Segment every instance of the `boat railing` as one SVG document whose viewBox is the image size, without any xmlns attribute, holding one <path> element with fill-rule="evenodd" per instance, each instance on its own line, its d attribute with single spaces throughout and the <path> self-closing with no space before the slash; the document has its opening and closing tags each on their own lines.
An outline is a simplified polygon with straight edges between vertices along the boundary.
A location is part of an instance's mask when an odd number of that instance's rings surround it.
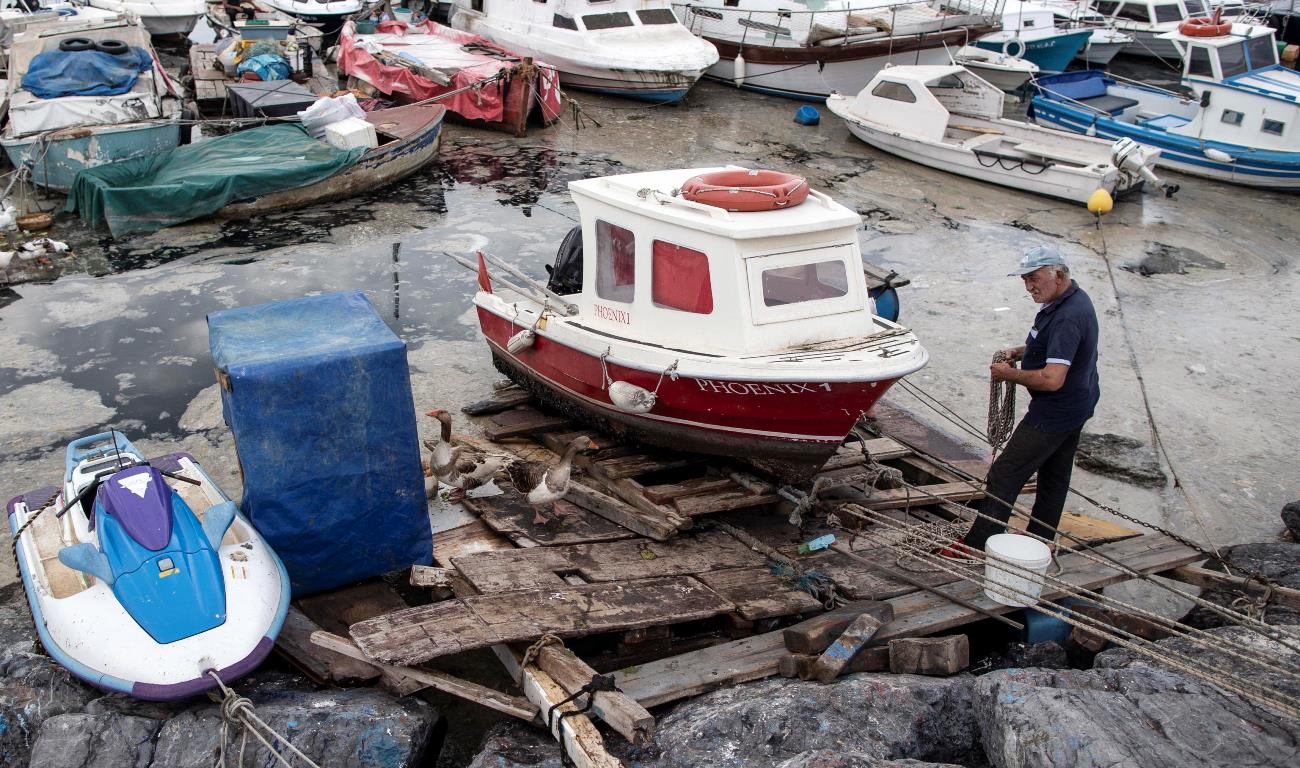
<svg viewBox="0 0 1300 768">
<path fill-rule="evenodd" d="M 969 25 L 974 20 L 991 25 L 999 22 L 1003 0 L 955 0 L 931 5 L 922 0 L 898 1 L 866 0 L 833 9 L 807 10 L 785 9 L 762 10 L 737 6 L 712 5 L 692 2 L 676 2 L 673 6 L 681 23 L 697 36 L 736 39 L 741 44 L 800 47 L 847 45 L 872 40 L 922 36 Z"/>
</svg>

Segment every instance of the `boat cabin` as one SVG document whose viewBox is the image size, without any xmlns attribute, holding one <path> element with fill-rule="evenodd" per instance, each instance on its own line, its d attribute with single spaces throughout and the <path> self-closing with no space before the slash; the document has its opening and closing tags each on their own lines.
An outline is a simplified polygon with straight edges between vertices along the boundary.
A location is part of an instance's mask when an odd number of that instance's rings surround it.
<svg viewBox="0 0 1300 768">
<path fill-rule="evenodd" d="M 1190 15 L 1184 0 L 1098 0 L 1092 4 L 1099 13 L 1112 19 L 1118 28 L 1145 30 L 1167 29 L 1170 25 L 1182 22 Z"/>
<path fill-rule="evenodd" d="M 580 280 L 575 279 L 574 259 L 561 259 L 550 285 L 581 289 L 570 297 L 580 310 L 574 321 L 601 335 L 710 355 L 761 354 L 875 333 L 893 327 L 874 317 L 864 278 L 857 233 L 860 216 L 814 190 L 803 203 L 786 208 L 740 213 L 684 199 L 677 192 L 690 179 L 701 174 L 738 169 L 733 167 L 655 171 L 576 181 L 568 185 L 581 215 L 582 248 Z"/>
<path fill-rule="evenodd" d="M 678 25 L 678 20 L 666 0 L 455 0 L 454 6 L 478 13 L 507 16 L 514 19 L 527 21 L 534 25 L 576 32 L 611 30 L 641 26 Z"/>
<path fill-rule="evenodd" d="M 891 128 L 907 135 L 938 142 L 960 136 L 969 149 L 973 143 L 997 142 L 1001 139 L 1000 132 L 974 129 L 968 126 L 950 124 L 954 114 L 996 120 L 1002 116 L 1004 96 L 1001 90 L 959 65 L 946 66 L 909 66 L 889 67 L 878 73 L 871 83 L 855 99 L 854 112 L 863 115 L 887 115 Z"/>
<path fill-rule="evenodd" d="M 1277 49 L 1273 30 L 1268 27 L 1246 24 L 1233 24 L 1230 34 L 1215 36 L 1190 36 L 1177 31 L 1166 35 L 1183 53 L 1183 77 L 1188 79 L 1226 81 L 1255 72 L 1278 67 Z"/>
</svg>

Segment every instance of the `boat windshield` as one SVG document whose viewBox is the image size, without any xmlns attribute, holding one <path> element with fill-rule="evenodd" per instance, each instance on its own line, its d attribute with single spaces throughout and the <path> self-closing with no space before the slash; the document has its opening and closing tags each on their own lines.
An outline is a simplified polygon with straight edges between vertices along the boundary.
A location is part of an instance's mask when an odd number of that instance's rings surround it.
<svg viewBox="0 0 1300 768">
<path fill-rule="evenodd" d="M 1273 35 L 1264 34 L 1249 38 L 1246 43 L 1249 55 L 1249 64 L 1251 69 L 1261 69 L 1278 65 L 1276 44 Z"/>
<path fill-rule="evenodd" d="M 1217 52 L 1219 60 L 1222 78 L 1227 79 L 1247 72 L 1250 68 L 1247 62 L 1245 42 L 1219 47 Z"/>
<path fill-rule="evenodd" d="M 835 260 L 764 270 L 762 274 L 763 303 L 769 307 L 845 296 L 848 292 L 848 280 L 843 260 Z"/>
</svg>

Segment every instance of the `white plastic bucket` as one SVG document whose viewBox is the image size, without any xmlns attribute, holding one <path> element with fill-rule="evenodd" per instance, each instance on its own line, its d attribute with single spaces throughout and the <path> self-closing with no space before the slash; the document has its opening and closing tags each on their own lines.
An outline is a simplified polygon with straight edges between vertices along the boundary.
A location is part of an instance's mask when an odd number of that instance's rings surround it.
<svg viewBox="0 0 1300 768">
<path fill-rule="evenodd" d="M 393 8 L 392 13 L 395 20 L 408 24 L 408 25 L 412 23 L 413 11 L 407 8 Z"/>
<path fill-rule="evenodd" d="M 1024 607 L 1034 605 L 1043 585 L 1043 578 L 1052 560 L 1051 550 L 1046 544 L 1028 536 L 1017 534 L 997 534 L 988 539 L 985 548 L 986 559 L 985 572 L 985 596 L 989 599 L 1007 606 Z"/>
</svg>

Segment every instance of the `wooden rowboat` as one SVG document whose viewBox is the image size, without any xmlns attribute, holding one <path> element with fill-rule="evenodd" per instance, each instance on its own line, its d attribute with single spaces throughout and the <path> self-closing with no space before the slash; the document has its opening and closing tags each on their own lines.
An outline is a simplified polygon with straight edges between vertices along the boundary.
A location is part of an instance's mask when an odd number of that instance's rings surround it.
<svg viewBox="0 0 1300 768">
<path fill-rule="evenodd" d="M 427 165 L 436 157 L 441 139 L 441 130 L 446 111 L 444 107 L 435 104 L 400 106 L 368 113 L 364 118 L 374 126 L 380 142 L 377 148 L 369 150 L 354 164 L 334 175 L 312 184 L 262 195 L 230 204 L 216 211 L 213 215 L 225 219 L 243 219 L 346 198 L 377 189 L 405 178 Z"/>
</svg>

